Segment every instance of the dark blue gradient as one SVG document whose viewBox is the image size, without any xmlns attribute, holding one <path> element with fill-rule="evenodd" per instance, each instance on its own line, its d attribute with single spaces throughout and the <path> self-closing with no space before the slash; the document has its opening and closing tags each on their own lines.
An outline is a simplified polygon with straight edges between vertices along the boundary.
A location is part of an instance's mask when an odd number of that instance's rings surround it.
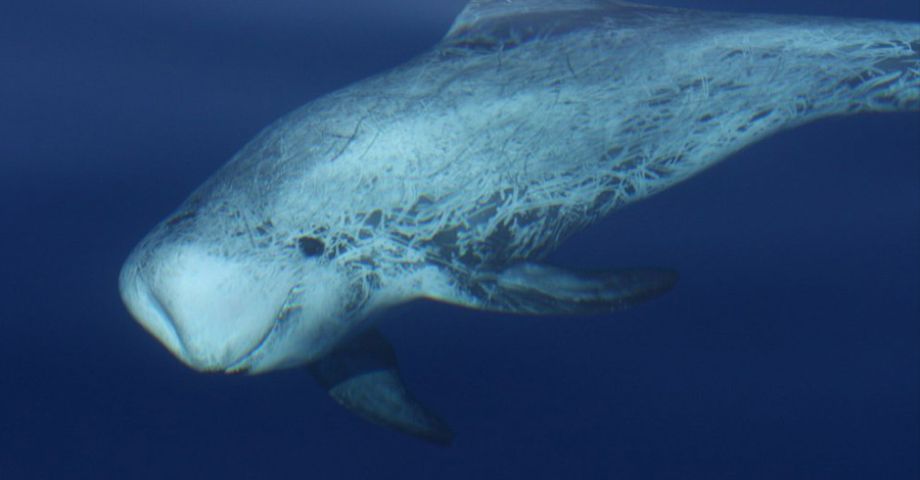
<svg viewBox="0 0 920 480">
<path fill-rule="evenodd" d="M 411 305 L 386 319 L 383 328 L 397 348 L 408 383 L 457 430 L 455 446 L 443 450 L 367 424 L 334 405 L 304 371 L 292 370 L 255 377 L 201 375 L 185 368 L 128 316 L 117 294 L 117 274 L 122 261 L 140 238 L 264 125 L 311 99 L 408 59 L 439 40 L 465 0 L 280 0 L 272 1 L 5 0 L 0 11 L 0 468 L 1 479 L 398 479 L 849 479 L 916 479 L 920 470 L 920 114 L 877 115 L 827 120 L 770 138 L 687 183 L 615 214 L 572 240 L 553 259 L 566 265 L 674 267 L 682 273 L 678 287 L 663 298 L 610 317 L 532 318 L 479 313 L 436 304 Z M 675 0 L 670 5 L 711 9 L 920 20 L 917 0 Z"/>
</svg>

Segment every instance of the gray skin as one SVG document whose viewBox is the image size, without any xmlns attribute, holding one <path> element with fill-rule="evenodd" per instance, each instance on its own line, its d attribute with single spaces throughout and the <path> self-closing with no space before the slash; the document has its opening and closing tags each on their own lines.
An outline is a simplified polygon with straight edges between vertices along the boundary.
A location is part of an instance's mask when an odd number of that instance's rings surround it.
<svg viewBox="0 0 920 480">
<path fill-rule="evenodd" d="M 484 0 L 471 2 L 443 41 L 413 61 L 312 102 L 266 128 L 141 242 L 123 267 L 121 293 L 133 315 L 183 362 L 198 370 L 259 372 L 306 364 L 341 404 L 372 420 L 439 443 L 450 440 L 444 426 L 404 391 L 388 344 L 370 327 L 376 313 L 416 298 L 429 298 L 480 309 L 531 314 L 611 311 L 666 291 L 676 279 L 670 271 L 649 269 L 578 272 L 536 264 L 567 237 L 615 209 L 679 183 L 767 135 L 830 115 L 920 109 L 920 24 L 787 16 L 741 15 L 671 9 L 600 0 Z M 409 420 L 399 420 L 395 410 L 410 411 Z M 383 380 L 367 373 L 390 371 Z"/>
</svg>

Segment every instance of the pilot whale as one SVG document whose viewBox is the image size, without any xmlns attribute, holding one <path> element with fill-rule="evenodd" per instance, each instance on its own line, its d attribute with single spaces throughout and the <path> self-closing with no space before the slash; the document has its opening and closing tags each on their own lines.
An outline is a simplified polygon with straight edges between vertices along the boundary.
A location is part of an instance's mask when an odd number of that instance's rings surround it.
<svg viewBox="0 0 920 480">
<path fill-rule="evenodd" d="M 408 63 L 311 102 L 268 126 L 139 243 L 120 272 L 120 293 L 133 317 L 187 366 L 204 371 L 257 373 L 304 365 L 337 402 L 369 420 L 436 443 L 449 443 L 453 435 L 445 422 L 414 398 L 401 380 L 394 350 L 374 326 L 382 311 L 415 299 L 430 299 L 475 309 L 524 314 L 607 313 L 664 293 L 677 281 L 675 272 L 654 267 L 581 271 L 539 262 L 570 235 L 620 207 L 659 192 L 698 173 L 765 136 L 827 116 L 865 112 L 920 111 L 920 24 L 791 16 L 729 14 L 658 7 L 607 0 L 473 0 L 440 43 Z"/>
</svg>

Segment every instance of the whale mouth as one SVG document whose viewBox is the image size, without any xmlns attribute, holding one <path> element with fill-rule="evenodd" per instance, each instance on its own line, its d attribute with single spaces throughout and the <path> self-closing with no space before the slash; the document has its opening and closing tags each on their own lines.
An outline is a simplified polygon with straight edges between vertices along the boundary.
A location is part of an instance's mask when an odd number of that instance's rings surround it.
<svg viewBox="0 0 920 480">
<path fill-rule="evenodd" d="M 232 352 L 233 348 L 219 348 L 224 354 L 212 355 L 212 351 L 195 346 L 194 339 L 188 339 L 189 332 L 182 325 L 182 316 L 177 316 L 171 311 L 170 303 L 162 300 L 160 296 L 138 272 L 126 269 L 120 279 L 123 300 L 134 318 L 150 333 L 156 338 L 176 357 L 189 367 L 202 372 L 219 372 L 234 373 L 247 371 L 253 363 L 283 330 L 280 325 L 285 322 L 291 310 L 293 291 L 289 291 L 280 307 L 276 307 L 264 330 L 259 331 L 257 336 L 250 337 L 250 342 L 236 343 L 237 347 L 247 344 L 247 348 L 237 350 L 237 355 L 226 355 Z"/>
<path fill-rule="evenodd" d="M 163 326 L 170 341 L 166 342 L 174 351 L 179 358 L 195 368 L 203 371 L 218 372 L 223 371 L 227 373 L 243 373 L 249 368 L 246 362 L 264 346 L 275 331 L 280 319 L 280 309 L 272 325 L 250 350 L 242 354 L 240 358 L 231 362 L 230 366 L 224 367 L 217 365 L 199 365 L 187 347 L 173 317 L 168 310 L 153 292 L 147 291 L 146 296 L 151 310 L 159 320 L 159 324 Z"/>
<path fill-rule="evenodd" d="M 223 369 L 223 373 L 234 374 L 240 374 L 249 372 L 255 362 L 262 354 L 263 350 L 273 337 L 280 324 L 281 319 L 280 315 L 276 317 L 272 326 L 256 344 L 251 350 L 245 353 L 238 359 Z"/>
<path fill-rule="evenodd" d="M 292 323 L 289 320 L 293 313 L 299 310 L 300 306 L 294 303 L 298 286 L 291 288 L 285 300 L 275 315 L 272 325 L 259 341 L 251 349 L 230 365 L 223 369 L 224 373 L 233 374 L 249 373 L 261 359 L 267 354 L 270 347 L 278 343 L 285 335 Z"/>
<path fill-rule="evenodd" d="M 120 274 L 120 291 L 123 301 L 131 314 L 139 324 L 155 338 L 161 342 L 173 355 L 194 368 L 191 362 L 191 356 L 172 315 L 165 306 L 142 278 L 130 259 Z"/>
<path fill-rule="evenodd" d="M 144 288 L 144 294 L 151 312 L 158 321 L 157 325 L 161 327 L 160 331 L 166 338 L 162 341 L 180 358 L 189 358 L 189 352 L 180 334 L 172 315 L 155 294 L 148 289 L 150 288 Z M 142 322 L 146 327 L 146 323 Z"/>
</svg>

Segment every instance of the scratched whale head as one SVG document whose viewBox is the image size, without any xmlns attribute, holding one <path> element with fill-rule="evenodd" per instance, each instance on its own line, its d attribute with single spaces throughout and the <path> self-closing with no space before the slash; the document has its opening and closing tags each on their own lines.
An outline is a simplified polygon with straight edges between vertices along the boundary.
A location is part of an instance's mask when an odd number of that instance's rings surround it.
<svg viewBox="0 0 920 480">
<path fill-rule="evenodd" d="M 172 353 L 190 367 L 204 371 L 261 371 L 306 363 L 334 343 L 349 318 L 360 310 L 366 298 L 364 284 L 347 285 L 348 278 L 337 266 L 320 233 L 289 227 L 289 219 L 277 213 L 276 196 L 263 194 L 260 183 L 267 180 L 259 177 L 230 179 L 224 174 L 218 174 L 193 194 L 177 211 L 162 222 L 136 247 L 123 267 L 120 277 L 121 294 L 132 315 Z"/>
<path fill-rule="evenodd" d="M 199 370 L 256 373 L 310 363 L 326 354 L 347 337 L 362 329 L 375 312 L 419 296 L 455 296 L 442 272 L 428 264 L 428 256 L 412 244 L 408 230 L 398 228 L 399 222 L 417 223 L 421 207 L 402 208 L 419 193 L 405 192 L 392 183 L 405 180 L 385 174 L 407 168 L 392 161 L 392 139 L 379 141 L 385 149 L 370 156 L 365 144 L 381 133 L 361 128 L 360 107 L 343 113 L 332 94 L 286 116 L 260 133 L 141 241 L 127 259 L 120 276 L 120 294 L 134 318 L 186 365 Z M 435 235 L 430 224 L 421 237 Z"/>
<path fill-rule="evenodd" d="M 120 287 L 123 299 L 135 318 L 177 357 L 192 368 L 208 371 L 249 369 L 267 345 L 278 340 L 278 332 L 289 325 L 302 310 L 298 302 L 304 286 L 296 281 L 297 276 L 307 274 L 311 268 L 321 270 L 320 266 L 308 264 L 296 269 L 294 261 L 283 261 L 297 253 L 277 248 L 278 257 L 239 255 L 245 243 L 271 241 L 253 236 L 253 229 L 242 212 L 226 204 L 217 213 L 205 207 L 194 210 L 182 210 L 158 226 L 134 251 L 122 269 Z M 219 239 L 209 237 L 210 232 L 221 232 Z"/>
</svg>

